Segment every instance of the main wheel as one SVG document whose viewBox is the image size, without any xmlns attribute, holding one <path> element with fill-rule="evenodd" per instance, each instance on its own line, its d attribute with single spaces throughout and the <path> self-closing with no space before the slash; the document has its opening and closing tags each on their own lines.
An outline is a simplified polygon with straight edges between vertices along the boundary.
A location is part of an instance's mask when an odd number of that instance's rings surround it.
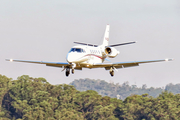
<svg viewBox="0 0 180 120">
<path fill-rule="evenodd" d="M 114 75 L 114 71 L 111 71 L 110 74 L 113 78 Z"/>
</svg>

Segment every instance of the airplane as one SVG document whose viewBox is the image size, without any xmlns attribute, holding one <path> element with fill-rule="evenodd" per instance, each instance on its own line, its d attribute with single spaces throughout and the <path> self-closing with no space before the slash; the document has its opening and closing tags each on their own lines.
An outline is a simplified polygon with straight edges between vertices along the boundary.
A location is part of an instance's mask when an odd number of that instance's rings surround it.
<svg viewBox="0 0 180 120">
<path fill-rule="evenodd" d="M 78 44 L 77 46 L 73 46 L 68 53 L 66 57 L 67 62 L 52 62 L 38 61 L 20 60 L 6 59 L 6 61 L 17 62 L 34 63 L 41 64 L 45 64 L 46 66 L 59 67 L 64 68 L 62 71 L 66 70 L 65 71 L 65 75 L 68 77 L 70 73 L 70 69 L 71 71 L 71 73 L 74 74 L 74 71 L 77 70 L 82 70 L 82 68 L 91 68 L 89 69 L 96 68 L 105 68 L 105 70 L 109 70 L 110 75 L 113 76 L 114 76 L 114 71 L 121 68 L 125 68 L 130 67 L 139 66 L 139 64 L 157 62 L 167 61 L 171 61 L 174 59 L 168 59 L 150 60 L 140 61 L 120 62 L 114 62 L 116 63 L 109 62 L 104 63 L 105 60 L 110 61 L 106 58 L 115 58 L 120 52 L 114 47 L 119 46 L 126 45 L 136 43 L 135 41 L 131 42 L 124 43 L 118 44 L 109 45 L 109 34 L 110 26 L 108 23 L 106 26 L 105 33 L 104 35 L 102 44 L 100 45 L 89 44 L 80 42 L 75 42 L 73 43 Z"/>
</svg>

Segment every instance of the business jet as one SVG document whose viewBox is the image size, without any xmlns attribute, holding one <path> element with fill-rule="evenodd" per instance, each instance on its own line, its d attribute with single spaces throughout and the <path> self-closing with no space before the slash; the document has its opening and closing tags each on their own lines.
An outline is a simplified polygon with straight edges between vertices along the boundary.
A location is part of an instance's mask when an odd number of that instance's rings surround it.
<svg viewBox="0 0 180 120">
<path fill-rule="evenodd" d="M 79 42 L 75 42 L 73 43 L 78 44 L 77 46 L 73 46 L 68 53 L 66 57 L 67 62 L 52 62 L 38 61 L 20 60 L 6 59 L 7 61 L 16 62 L 34 63 L 41 64 L 45 64 L 46 66 L 59 67 L 64 68 L 62 71 L 66 70 L 65 71 L 65 75 L 68 77 L 71 71 L 72 74 L 74 74 L 74 70 L 82 70 L 82 68 L 91 68 L 89 69 L 96 68 L 104 68 L 107 70 L 109 70 L 110 75 L 113 76 L 114 76 L 114 71 L 121 68 L 125 68 L 130 67 L 139 66 L 139 64 L 157 62 L 167 61 L 171 61 L 174 59 L 167 59 L 153 60 L 139 61 L 121 62 L 117 62 L 113 63 L 109 62 L 104 63 L 105 60 L 108 60 L 107 57 L 110 58 L 115 58 L 120 52 L 114 47 L 119 46 L 126 45 L 135 43 L 137 42 L 131 42 L 123 43 L 119 44 L 109 45 L 109 34 L 110 26 L 108 23 L 106 26 L 105 33 L 103 39 L 103 43 L 100 45 L 96 45 Z"/>
</svg>

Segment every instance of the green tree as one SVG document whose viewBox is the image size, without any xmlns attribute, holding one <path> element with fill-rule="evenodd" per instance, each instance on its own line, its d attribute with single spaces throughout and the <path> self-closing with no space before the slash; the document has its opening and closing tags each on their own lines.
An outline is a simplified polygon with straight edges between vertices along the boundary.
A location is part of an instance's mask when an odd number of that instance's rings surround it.
<svg viewBox="0 0 180 120">
<path fill-rule="evenodd" d="M 8 96 L 6 94 L 7 92 L 11 87 L 12 85 L 12 79 L 7 77 L 3 75 L 0 75 L 0 118 L 5 119 L 3 120 L 10 118 L 9 112 L 3 107 L 5 107 L 4 102 L 6 102 L 2 99 L 5 99 L 3 98 Z"/>
</svg>

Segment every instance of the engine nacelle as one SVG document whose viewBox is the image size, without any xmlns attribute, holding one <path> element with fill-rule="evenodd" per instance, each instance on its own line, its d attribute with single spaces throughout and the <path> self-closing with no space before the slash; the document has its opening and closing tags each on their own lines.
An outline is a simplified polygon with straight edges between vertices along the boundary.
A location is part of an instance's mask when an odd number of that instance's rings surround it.
<svg viewBox="0 0 180 120">
<path fill-rule="evenodd" d="M 105 53 L 108 57 L 112 58 L 116 57 L 119 53 L 119 51 L 118 51 L 113 47 L 106 47 L 105 49 Z"/>
</svg>

